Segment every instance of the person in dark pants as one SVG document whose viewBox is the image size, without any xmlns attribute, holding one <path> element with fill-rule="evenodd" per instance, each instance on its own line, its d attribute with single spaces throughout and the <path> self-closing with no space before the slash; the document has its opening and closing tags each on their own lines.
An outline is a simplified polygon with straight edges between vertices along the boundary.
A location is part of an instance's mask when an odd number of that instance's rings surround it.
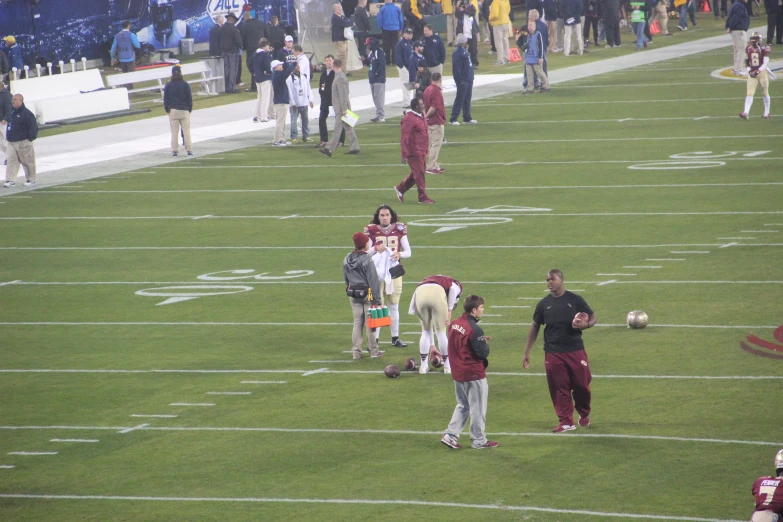
<svg viewBox="0 0 783 522">
<path fill-rule="evenodd" d="M 319 84 L 320 107 L 319 120 L 319 127 L 320 141 L 318 148 L 324 147 L 329 142 L 327 123 L 327 119 L 329 116 L 329 109 L 332 104 L 331 92 L 335 74 L 333 68 L 334 55 L 328 54 L 324 60 L 324 68 L 322 69 Z M 342 131 L 339 142 L 339 146 L 344 146 L 345 135 Z"/>
<path fill-rule="evenodd" d="M 459 125 L 458 118 L 461 111 L 464 123 L 479 123 L 472 119 L 470 106 L 472 97 L 472 91 L 474 76 L 473 66 L 467 49 L 467 39 L 463 33 L 457 37 L 455 49 L 452 58 L 453 79 L 457 87 L 457 93 L 454 101 L 449 123 L 452 125 Z"/>
<path fill-rule="evenodd" d="M 215 25 L 209 30 L 209 56 L 220 56 L 222 55 L 220 39 L 220 30 L 225 21 L 224 15 L 217 15 L 215 18 Z"/>
<path fill-rule="evenodd" d="M 237 17 L 231 13 L 228 13 L 225 24 L 221 27 L 220 34 L 221 50 L 224 60 L 224 73 L 226 93 L 233 93 L 237 92 L 236 87 L 237 72 L 240 66 L 239 60 L 242 43 L 240 32 L 235 26 Z"/>
<path fill-rule="evenodd" d="M 270 42 L 274 56 L 277 55 L 284 46 L 284 42 L 286 34 L 283 27 L 279 25 L 279 20 L 277 16 L 270 16 L 270 23 L 267 27 L 266 37 Z"/>
<path fill-rule="evenodd" d="M 368 53 L 366 41 L 370 35 L 371 29 L 369 15 L 366 8 L 367 0 L 359 0 L 358 4 L 354 13 L 354 18 L 356 27 L 355 36 L 360 57 L 363 63 L 364 63 Z"/>
<path fill-rule="evenodd" d="M 456 33 L 461 35 L 463 32 L 468 40 L 468 50 L 475 69 L 477 69 L 479 65 L 478 50 L 479 28 L 476 9 L 470 0 L 457 0 L 454 6 L 455 16 L 457 20 L 457 26 Z M 469 32 L 465 32 L 465 25 L 466 17 L 468 21 Z"/>
<path fill-rule="evenodd" d="M 400 34 L 404 27 L 404 19 L 401 10 L 390 0 L 384 0 L 384 4 L 380 9 L 376 18 L 378 26 L 382 33 L 382 46 L 387 59 L 387 65 L 397 62 L 395 53 Z"/>
<path fill-rule="evenodd" d="M 604 23 L 606 35 L 607 48 L 617 47 L 621 47 L 621 42 L 619 22 L 620 3 L 619 0 L 606 0 L 606 10 L 604 14 Z"/>
<path fill-rule="evenodd" d="M 583 5 L 583 9 L 582 13 L 584 17 L 583 37 L 585 48 L 589 47 L 590 39 L 590 30 L 592 25 L 594 44 L 597 48 L 598 42 L 598 22 L 599 18 L 598 11 L 598 0 L 586 0 Z"/>
<path fill-rule="evenodd" d="M 242 16 L 244 20 L 239 29 L 241 34 L 246 61 L 246 65 L 250 73 L 251 81 L 251 85 L 247 92 L 256 92 L 256 85 L 253 74 L 254 69 L 253 65 L 255 53 L 258 48 L 259 42 L 262 38 L 266 37 L 266 24 L 262 21 L 251 17 L 250 12 L 245 11 Z"/>
<path fill-rule="evenodd" d="M 555 269 L 547 273 L 547 284 L 550 294 L 539 302 L 536 307 L 528 334 L 526 348 L 522 363 L 525 369 L 529 369 L 531 349 L 536 340 L 541 324 L 546 325 L 544 336 L 544 344 L 546 375 L 552 402 L 560 422 L 552 431 L 557 434 L 576 429 L 573 418 L 574 408 L 579 413 L 578 423 L 581 428 L 590 426 L 591 396 L 590 382 L 591 374 L 582 338 L 582 331 L 595 325 L 596 317 L 593 311 L 582 297 L 565 290 L 562 271 Z"/>
<path fill-rule="evenodd" d="M 771 45 L 777 29 L 777 37 L 774 42 L 779 45 L 783 44 L 783 0 L 765 0 L 765 4 L 767 15 L 767 36 L 766 41 L 767 45 Z"/>
<path fill-rule="evenodd" d="M 407 163 L 411 169 L 410 174 L 397 185 L 394 189 L 399 201 L 404 203 L 404 193 L 415 185 L 418 193 L 418 202 L 424 204 L 432 204 L 436 202 L 427 196 L 425 177 L 429 138 L 428 137 L 428 128 L 424 114 L 424 105 L 420 98 L 414 97 L 411 103 L 411 110 L 407 111 L 401 123 L 401 156 L 403 163 Z"/>
</svg>

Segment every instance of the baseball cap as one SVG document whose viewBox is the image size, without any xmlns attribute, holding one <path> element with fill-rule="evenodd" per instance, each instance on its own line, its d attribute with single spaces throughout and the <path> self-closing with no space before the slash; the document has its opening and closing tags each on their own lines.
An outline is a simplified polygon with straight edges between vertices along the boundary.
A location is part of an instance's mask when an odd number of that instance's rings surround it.
<svg viewBox="0 0 783 522">
<path fill-rule="evenodd" d="M 456 40 L 456 44 L 459 45 L 467 43 L 468 39 L 466 35 L 462 33 L 458 35 Z"/>
<path fill-rule="evenodd" d="M 294 40 L 292 36 L 291 35 L 287 35 L 286 37 L 285 35 L 285 41 L 288 42 L 293 42 Z"/>
<path fill-rule="evenodd" d="M 181 68 L 180 64 L 175 64 L 172 68 L 171 72 L 173 73 L 178 70 L 181 70 Z"/>
<path fill-rule="evenodd" d="M 15 44 L 16 42 L 16 40 L 14 36 L 10 35 L 3 38 L 4 41 L 9 44 Z"/>
<path fill-rule="evenodd" d="M 413 43 L 413 47 L 424 47 L 424 45 L 422 41 L 418 40 Z"/>
<path fill-rule="evenodd" d="M 353 236 L 353 240 L 356 250 L 363 250 L 367 244 L 369 240 L 369 236 L 361 232 L 356 232 Z"/>
<path fill-rule="evenodd" d="M 405 34 L 413 34 L 413 30 L 410 28 L 406 28 L 404 31 Z"/>
<path fill-rule="evenodd" d="M 273 70 L 276 66 L 280 65 L 284 65 L 284 63 L 278 60 L 273 60 L 271 63 L 271 67 Z"/>
</svg>

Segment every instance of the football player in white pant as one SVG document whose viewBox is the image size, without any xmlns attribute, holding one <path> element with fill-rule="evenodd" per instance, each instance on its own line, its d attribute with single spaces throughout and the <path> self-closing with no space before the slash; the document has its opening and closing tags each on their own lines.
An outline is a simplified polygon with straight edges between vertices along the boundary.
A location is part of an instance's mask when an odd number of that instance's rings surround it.
<svg viewBox="0 0 783 522">
<path fill-rule="evenodd" d="M 448 358 L 448 343 L 447 328 L 451 321 L 451 313 L 458 303 L 462 290 L 461 284 L 456 280 L 450 277 L 442 275 L 434 275 L 424 279 L 413 294 L 409 310 L 409 315 L 415 315 L 419 318 L 422 329 L 420 341 L 420 350 L 421 364 L 419 370 L 419 374 L 425 374 L 429 372 L 428 356 L 435 343 L 434 337 L 437 337 L 439 351 L 443 358 L 444 373 L 451 374 L 451 367 Z"/>
<path fill-rule="evenodd" d="M 405 224 L 399 221 L 396 213 L 389 205 L 381 205 L 376 211 L 371 222 L 364 229 L 364 233 L 369 236 L 376 253 L 373 257 L 381 284 L 381 297 L 383 304 L 388 306 L 391 319 L 391 326 L 392 346 L 404 348 L 408 346 L 399 337 L 399 304 L 401 296 L 404 270 L 401 263 L 401 259 L 410 257 L 412 253 Z M 380 337 L 380 327 L 376 331 L 376 336 Z"/>
<path fill-rule="evenodd" d="M 761 34 L 755 31 L 750 38 L 750 42 L 745 49 L 746 57 L 745 64 L 749 68 L 746 95 L 744 109 L 739 115 L 742 119 L 748 119 L 754 96 L 757 86 L 761 85 L 764 108 L 763 118 L 768 118 L 770 110 L 769 81 L 771 73 L 768 67 L 770 50 L 768 46 L 761 44 Z"/>
</svg>

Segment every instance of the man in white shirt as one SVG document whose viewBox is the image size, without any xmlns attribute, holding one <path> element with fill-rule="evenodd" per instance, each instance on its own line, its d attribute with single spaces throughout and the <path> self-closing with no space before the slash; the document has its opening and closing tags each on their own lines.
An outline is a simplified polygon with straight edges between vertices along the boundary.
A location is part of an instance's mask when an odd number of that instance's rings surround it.
<svg viewBox="0 0 783 522">
<path fill-rule="evenodd" d="M 302 143 L 312 143 L 313 141 L 309 136 L 309 122 L 308 109 L 313 107 L 312 95 L 309 76 L 300 71 L 300 62 L 297 63 L 294 73 L 289 76 L 286 81 L 289 90 L 290 108 L 289 107 L 291 121 L 290 136 L 292 144 L 298 143 L 297 118 L 301 116 L 302 134 Z"/>
</svg>

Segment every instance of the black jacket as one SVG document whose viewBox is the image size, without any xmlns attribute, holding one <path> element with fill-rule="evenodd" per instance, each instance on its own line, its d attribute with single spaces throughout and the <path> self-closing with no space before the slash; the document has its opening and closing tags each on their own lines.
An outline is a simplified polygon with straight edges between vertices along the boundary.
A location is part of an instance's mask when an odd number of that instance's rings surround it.
<svg viewBox="0 0 783 522">
<path fill-rule="evenodd" d="M 22 104 L 19 109 L 12 109 L 8 121 L 8 125 L 6 133 L 7 142 L 17 142 L 25 140 L 33 141 L 37 138 L 38 130 L 38 125 L 34 114 Z"/>
<path fill-rule="evenodd" d="M 332 105 L 332 86 L 335 76 L 334 70 L 328 72 L 324 67 L 319 82 L 319 92 L 321 107 L 327 107 Z"/>
<path fill-rule="evenodd" d="M 278 50 L 283 48 L 285 43 L 284 41 L 286 35 L 282 26 L 278 25 L 269 25 L 267 27 L 266 34 L 274 51 L 278 51 Z"/>
<path fill-rule="evenodd" d="M 220 29 L 220 44 L 222 53 L 237 53 L 242 47 L 242 39 L 239 30 L 232 24 L 226 21 Z"/>
<path fill-rule="evenodd" d="M 350 19 L 349 19 L 344 16 L 340 16 L 334 13 L 331 18 L 331 42 L 338 42 L 345 41 L 347 40 L 344 35 L 344 29 L 352 26 L 353 24 Z"/>
<path fill-rule="evenodd" d="M 186 81 L 169 81 L 164 88 L 164 107 L 166 112 L 169 113 L 171 109 L 184 110 L 192 112 L 192 94 L 190 86 Z"/>
<path fill-rule="evenodd" d="M 4 88 L 0 93 L 0 121 L 8 121 L 10 117 L 10 114 L 13 108 L 12 103 L 12 94 L 8 88 Z"/>
<path fill-rule="evenodd" d="M 8 73 L 10 69 L 8 60 L 7 59 L 4 52 L 0 52 L 0 65 L 0 76 L 4 75 Z"/>
<path fill-rule="evenodd" d="M 765 0 L 764 2 L 767 14 L 775 14 L 781 12 L 781 8 L 778 3 L 778 0 Z"/>
<path fill-rule="evenodd" d="M 740 0 L 736 0 L 730 7 L 727 19 L 725 23 L 725 28 L 731 31 L 739 30 L 744 31 L 748 30 L 750 21 L 745 4 Z"/>
<path fill-rule="evenodd" d="M 222 53 L 221 48 L 221 44 L 220 35 L 221 25 L 216 24 L 209 30 L 209 56 L 220 56 Z"/>
<path fill-rule="evenodd" d="M 244 51 L 250 54 L 254 53 L 258 47 L 260 39 L 266 36 L 267 25 L 261 20 L 251 18 L 251 19 L 243 21 L 239 28 L 242 39 Z"/>
<path fill-rule="evenodd" d="M 354 18 L 356 26 L 356 31 L 358 32 L 371 33 L 371 26 L 368 12 L 367 12 L 366 8 L 361 7 L 357 7 L 354 13 Z"/>
</svg>

